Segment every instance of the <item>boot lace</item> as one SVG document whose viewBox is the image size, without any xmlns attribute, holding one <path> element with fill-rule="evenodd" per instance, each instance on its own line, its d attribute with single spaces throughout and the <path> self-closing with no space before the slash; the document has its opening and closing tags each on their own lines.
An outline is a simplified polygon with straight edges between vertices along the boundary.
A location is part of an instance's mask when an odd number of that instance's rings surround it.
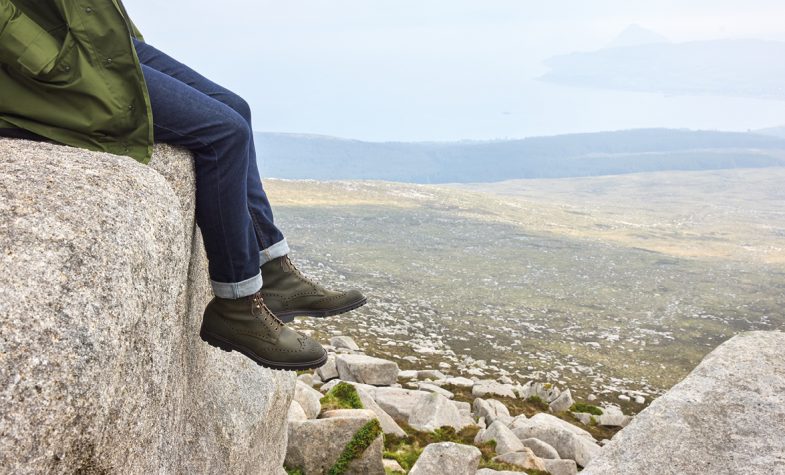
<svg viewBox="0 0 785 475">
<path fill-rule="evenodd" d="M 284 265 L 294 272 L 299 278 L 317 288 L 317 289 L 321 289 L 321 286 L 301 272 L 294 264 L 290 259 L 287 254 L 282 261 L 283 265 Z"/>
<path fill-rule="evenodd" d="M 264 315 L 268 316 L 274 323 L 276 328 L 276 331 L 280 331 L 285 324 L 271 311 L 266 306 L 263 301 L 261 294 L 261 292 L 257 292 L 257 293 L 253 295 L 253 303 L 256 308 Z"/>
</svg>

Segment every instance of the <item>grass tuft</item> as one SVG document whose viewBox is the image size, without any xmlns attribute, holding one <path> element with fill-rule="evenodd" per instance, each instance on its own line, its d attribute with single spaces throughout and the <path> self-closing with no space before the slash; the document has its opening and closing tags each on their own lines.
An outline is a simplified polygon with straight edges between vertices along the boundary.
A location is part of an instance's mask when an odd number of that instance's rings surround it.
<svg viewBox="0 0 785 475">
<path fill-rule="evenodd" d="M 327 475 L 341 475 L 345 473 L 350 463 L 361 455 L 382 432 L 378 419 L 373 419 L 361 427 L 347 444 L 343 451 L 336 462 L 327 473 Z"/>
<path fill-rule="evenodd" d="M 596 406 L 589 404 L 576 402 L 570 407 L 569 411 L 571 412 L 586 413 L 598 416 L 603 414 L 602 409 Z"/>
<path fill-rule="evenodd" d="M 534 395 L 527 398 L 526 401 L 534 406 L 538 409 L 542 411 L 549 411 L 549 406 L 543 399 L 538 396 Z"/>
<path fill-rule="evenodd" d="M 337 409 L 364 409 L 364 408 L 356 389 L 353 385 L 342 382 L 331 388 L 325 396 L 320 399 L 322 411 Z"/>
</svg>

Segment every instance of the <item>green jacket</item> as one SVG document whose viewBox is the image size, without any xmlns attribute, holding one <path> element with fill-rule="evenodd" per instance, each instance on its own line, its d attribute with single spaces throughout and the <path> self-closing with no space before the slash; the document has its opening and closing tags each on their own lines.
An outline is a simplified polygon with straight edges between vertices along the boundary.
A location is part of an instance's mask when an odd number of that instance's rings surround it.
<svg viewBox="0 0 785 475">
<path fill-rule="evenodd" d="M 144 163 L 148 162 L 152 153 L 153 131 L 149 97 L 139 61 L 133 47 L 131 36 L 143 40 L 141 35 L 129 18 L 121 0 L 0 0 L 0 128 L 20 128 L 68 145 L 129 156 Z"/>
</svg>

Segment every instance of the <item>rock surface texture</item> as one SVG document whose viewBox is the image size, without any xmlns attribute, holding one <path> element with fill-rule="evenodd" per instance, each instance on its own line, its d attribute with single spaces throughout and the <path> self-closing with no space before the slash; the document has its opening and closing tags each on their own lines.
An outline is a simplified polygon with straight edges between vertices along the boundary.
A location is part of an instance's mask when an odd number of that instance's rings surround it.
<svg viewBox="0 0 785 475">
<path fill-rule="evenodd" d="M 129 158 L 45 143 L 0 138 L 0 367 L 0 466 L 11 473 L 281 473 L 286 447 L 286 420 L 295 382 L 294 373 L 265 370 L 236 352 L 224 353 L 203 343 L 198 335 L 202 312 L 211 295 L 201 237 L 194 223 L 194 176 L 190 154 L 169 146 L 158 146 L 150 167 Z"/>
<path fill-rule="evenodd" d="M 425 448 L 417 461 L 409 473 L 409 475 L 434 475 L 438 474 L 453 475 L 474 475 L 478 469 L 481 453 L 479 449 L 472 446 L 448 442 L 430 444 Z"/>
<path fill-rule="evenodd" d="M 785 332 L 749 332 L 735 336 L 710 353 L 685 379 L 655 401 L 612 439 L 582 473 L 587 475 L 638 474 L 701 474 L 716 473 L 785 474 L 785 436 L 781 430 L 785 425 L 785 406 L 782 401 L 785 390 Z"/>
<path fill-rule="evenodd" d="M 375 417 L 371 411 L 363 410 L 344 410 L 343 414 L 336 411 L 335 417 L 290 423 L 288 430 L 289 434 L 288 446 L 285 463 L 287 467 L 298 468 L 306 475 L 318 475 L 327 473 L 336 462 L 347 445 L 361 428 Z M 384 468 L 382 460 L 383 437 L 380 433 L 358 457 L 350 462 L 347 468 L 346 475 L 384 475 Z M 357 413 L 347 416 L 347 412 Z M 259 474 L 268 473 L 259 471 Z"/>
</svg>

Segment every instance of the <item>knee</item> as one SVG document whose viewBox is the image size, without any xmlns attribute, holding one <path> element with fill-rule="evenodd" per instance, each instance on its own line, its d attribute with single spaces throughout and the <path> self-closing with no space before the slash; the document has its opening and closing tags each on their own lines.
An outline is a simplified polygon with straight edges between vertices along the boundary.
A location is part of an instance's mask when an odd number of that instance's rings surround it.
<svg viewBox="0 0 785 475">
<path fill-rule="evenodd" d="M 228 136 L 232 141 L 244 144 L 250 141 L 252 134 L 250 123 L 238 112 L 231 109 L 222 122 L 226 130 Z"/>
<path fill-rule="evenodd" d="M 235 111 L 249 124 L 251 123 L 251 110 L 249 104 L 243 98 L 236 94 L 230 93 L 227 98 L 227 104 Z"/>
</svg>

